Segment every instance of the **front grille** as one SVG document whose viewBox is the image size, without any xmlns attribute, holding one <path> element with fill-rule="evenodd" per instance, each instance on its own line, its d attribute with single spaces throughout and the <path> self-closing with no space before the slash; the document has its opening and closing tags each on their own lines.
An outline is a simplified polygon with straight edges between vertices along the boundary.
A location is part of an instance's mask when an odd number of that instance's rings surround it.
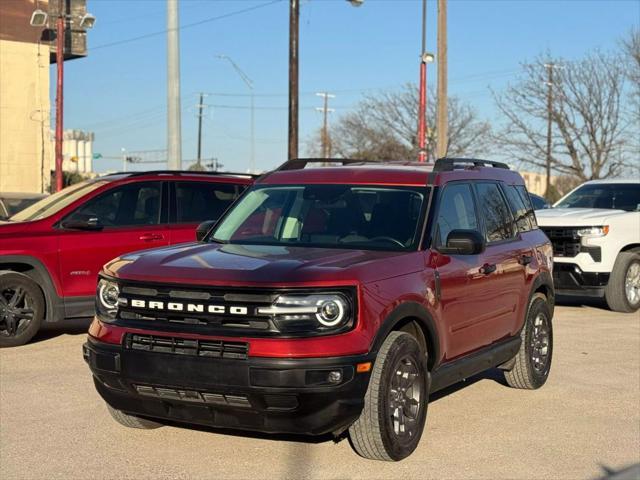
<svg viewBox="0 0 640 480">
<path fill-rule="evenodd" d="M 244 342 L 234 342 L 214 340 L 206 340 L 135 334 L 128 334 L 125 340 L 125 347 L 132 350 L 139 350 L 153 352 L 205 357 L 213 358 L 236 359 L 246 359 L 248 356 L 248 343 Z"/>
<path fill-rule="evenodd" d="M 581 250 L 580 238 L 577 234 L 577 228 L 544 227 L 542 229 L 552 243 L 554 254 L 554 256 L 561 257 L 575 257 Z"/>
</svg>

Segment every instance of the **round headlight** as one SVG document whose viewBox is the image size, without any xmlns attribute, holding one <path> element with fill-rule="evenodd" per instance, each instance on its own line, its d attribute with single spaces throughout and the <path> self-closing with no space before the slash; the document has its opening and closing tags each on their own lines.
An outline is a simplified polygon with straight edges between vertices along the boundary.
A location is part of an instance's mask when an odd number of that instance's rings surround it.
<svg viewBox="0 0 640 480">
<path fill-rule="evenodd" d="M 345 311 L 345 307 L 343 303 L 339 298 L 324 301 L 319 307 L 319 310 L 316 316 L 319 322 L 323 325 L 329 327 L 334 326 L 341 322 L 344 316 Z"/>
<path fill-rule="evenodd" d="M 117 308 L 118 299 L 119 295 L 119 288 L 117 284 L 113 282 L 106 280 L 101 280 L 99 290 L 98 296 L 101 303 L 104 307 L 110 310 Z"/>
</svg>

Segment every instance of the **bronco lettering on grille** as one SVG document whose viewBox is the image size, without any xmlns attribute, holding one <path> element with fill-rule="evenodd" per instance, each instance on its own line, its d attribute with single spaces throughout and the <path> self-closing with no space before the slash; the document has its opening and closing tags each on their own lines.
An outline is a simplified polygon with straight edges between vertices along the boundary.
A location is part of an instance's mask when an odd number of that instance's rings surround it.
<svg viewBox="0 0 640 480">
<path fill-rule="evenodd" d="M 187 312 L 221 314 L 244 315 L 248 315 L 248 307 L 236 306 L 210 305 L 199 303 L 167 302 L 161 301 L 149 301 L 141 299 L 130 299 L 130 307 L 137 308 L 155 310 L 164 310 L 182 312 Z"/>
</svg>

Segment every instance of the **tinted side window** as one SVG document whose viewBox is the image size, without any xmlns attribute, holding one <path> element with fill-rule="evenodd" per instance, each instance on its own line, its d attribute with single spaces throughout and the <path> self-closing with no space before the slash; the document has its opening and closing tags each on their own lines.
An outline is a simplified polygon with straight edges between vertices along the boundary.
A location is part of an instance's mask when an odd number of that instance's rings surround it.
<svg viewBox="0 0 640 480">
<path fill-rule="evenodd" d="M 238 197 L 246 187 L 242 185 L 229 184 L 206 182 L 176 182 L 176 219 L 177 223 L 199 223 L 208 220 L 217 220 Z"/>
<path fill-rule="evenodd" d="M 538 228 L 537 222 L 534 211 L 534 208 L 532 204 L 531 199 L 527 190 L 525 186 L 521 185 L 517 185 L 515 188 L 518 192 L 524 203 L 527 209 L 527 215 L 532 229 Z"/>
<path fill-rule="evenodd" d="M 484 217 L 485 223 L 485 232 L 487 242 L 495 242 L 509 239 L 513 237 L 515 233 L 513 228 L 511 215 L 500 191 L 498 184 L 492 183 L 478 183 L 476 186 L 479 198 L 479 208 Z"/>
<path fill-rule="evenodd" d="M 446 186 L 441 198 L 435 234 L 436 246 L 442 246 L 446 244 L 447 237 L 452 230 L 458 229 L 479 230 L 471 188 L 469 184 L 459 184 L 453 183 Z"/>
<path fill-rule="evenodd" d="M 531 230 L 531 226 L 528 213 L 529 208 L 525 205 L 524 201 L 514 186 L 510 185 L 504 185 L 503 188 L 516 224 L 517 230 L 520 232 L 525 232 Z"/>
<path fill-rule="evenodd" d="M 96 217 L 104 227 L 114 227 L 159 224 L 161 205 L 161 182 L 143 182 L 116 187 L 89 201 L 80 207 L 69 216 L 66 220 L 79 220 Z"/>
</svg>

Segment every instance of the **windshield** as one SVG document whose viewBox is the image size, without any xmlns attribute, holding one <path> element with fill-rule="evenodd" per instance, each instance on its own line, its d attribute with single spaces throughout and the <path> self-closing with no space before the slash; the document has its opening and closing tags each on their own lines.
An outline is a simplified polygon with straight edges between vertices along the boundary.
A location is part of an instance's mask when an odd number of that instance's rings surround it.
<svg viewBox="0 0 640 480">
<path fill-rule="evenodd" d="M 10 217 L 9 221 L 29 221 L 41 219 L 56 213 L 86 194 L 106 184 L 106 181 L 96 181 L 92 182 L 83 182 L 75 184 L 39 201 Z"/>
<path fill-rule="evenodd" d="M 256 187 L 246 194 L 216 228 L 209 240 L 223 243 L 265 245 L 288 245 L 330 248 L 351 248 L 381 250 L 407 250 L 415 247 L 419 239 L 419 229 L 426 189 L 395 187 L 333 185 L 298 185 Z"/>
<path fill-rule="evenodd" d="M 629 184 L 621 183 L 619 184 L 585 184 L 554 205 L 554 208 L 584 208 L 615 209 L 629 211 L 640 211 L 640 184 Z"/>
</svg>

